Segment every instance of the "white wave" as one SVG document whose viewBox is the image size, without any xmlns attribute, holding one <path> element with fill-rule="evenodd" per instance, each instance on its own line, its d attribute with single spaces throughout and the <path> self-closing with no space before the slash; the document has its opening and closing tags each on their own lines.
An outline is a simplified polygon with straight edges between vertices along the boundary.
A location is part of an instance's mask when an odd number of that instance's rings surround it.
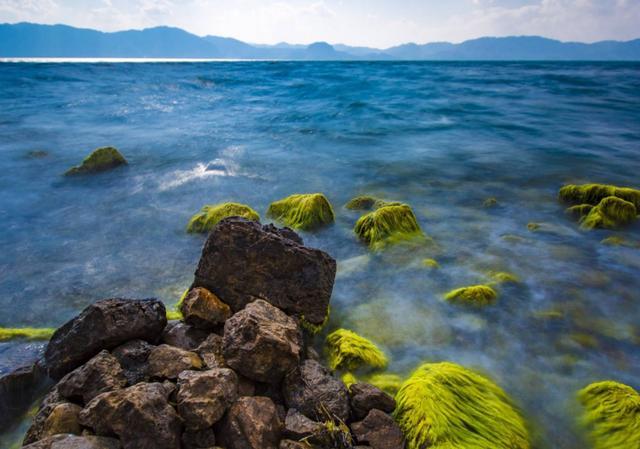
<svg viewBox="0 0 640 449">
<path fill-rule="evenodd" d="M 238 169 L 237 164 L 231 161 L 218 158 L 206 163 L 197 163 L 194 168 L 187 170 L 177 170 L 168 176 L 166 180 L 160 182 L 160 190 L 167 190 L 175 188 L 192 181 L 212 177 L 218 177 L 237 176 Z"/>
</svg>

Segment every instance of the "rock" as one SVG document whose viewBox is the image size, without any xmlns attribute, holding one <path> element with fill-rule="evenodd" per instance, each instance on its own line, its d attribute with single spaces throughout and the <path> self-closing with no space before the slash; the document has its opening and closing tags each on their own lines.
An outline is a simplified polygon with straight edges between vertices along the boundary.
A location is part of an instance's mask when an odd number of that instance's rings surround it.
<svg viewBox="0 0 640 449">
<path fill-rule="evenodd" d="M 279 445 L 279 449 L 310 449 L 310 447 L 308 444 L 299 442 L 298 441 L 288 440 L 282 440 Z"/>
<path fill-rule="evenodd" d="M 395 408 L 395 400 L 389 395 L 380 389 L 372 385 L 362 382 L 358 382 L 349 386 L 349 395 L 353 418 L 356 420 L 363 420 L 372 409 L 377 409 L 387 413 L 392 413 Z"/>
<path fill-rule="evenodd" d="M 0 429 L 7 427 L 22 416 L 34 400 L 47 384 L 46 374 L 40 363 L 35 362 L 24 366 L 20 367 L 7 374 L 0 377 Z"/>
<path fill-rule="evenodd" d="M 50 376 L 57 380 L 72 370 L 76 368 L 104 349 L 111 349 L 130 340 L 141 339 L 153 342 L 157 340 L 166 324 L 166 311 L 162 302 L 156 299 L 140 300 L 114 299 L 106 299 L 97 302 L 87 307 L 77 316 L 58 329 L 52 337 L 47 347 L 45 354 L 46 365 Z"/>
<path fill-rule="evenodd" d="M 192 350 L 201 344 L 206 339 L 209 334 L 209 332 L 194 327 L 178 321 L 171 321 L 166 326 L 162 334 L 162 342 L 166 344 L 188 350 Z"/>
<path fill-rule="evenodd" d="M 211 448 L 215 446 L 215 434 L 212 428 L 209 428 L 201 430 L 191 430 L 187 429 L 182 435 L 183 449 L 192 449 Z"/>
<path fill-rule="evenodd" d="M 117 359 L 121 366 L 129 386 L 134 385 L 139 382 L 148 381 L 147 362 L 151 350 L 155 347 L 143 340 L 132 340 L 119 346 L 112 351 L 112 355 Z"/>
<path fill-rule="evenodd" d="M 23 443 L 25 445 L 38 441 L 45 437 L 45 423 L 47 419 L 56 406 L 67 402 L 60 396 L 56 387 L 54 387 L 44 398 L 41 403 L 36 414 L 33 418 L 30 426 L 26 433 Z"/>
<path fill-rule="evenodd" d="M 238 379 L 238 396 L 254 396 L 256 392 L 256 384 L 251 380 L 239 374 Z"/>
<path fill-rule="evenodd" d="M 288 410 L 285 420 L 284 429 L 284 436 L 299 441 L 306 438 L 311 442 L 312 438 L 321 434 L 324 428 L 323 424 L 314 421 L 300 413 L 294 408 Z"/>
<path fill-rule="evenodd" d="M 390 416 L 379 410 L 374 409 L 370 411 L 366 418 L 362 421 L 351 424 L 351 429 L 358 443 L 362 443 L 367 444 L 374 449 L 401 449 L 405 447 L 404 437 L 400 429 L 394 420 Z"/>
<path fill-rule="evenodd" d="M 194 350 L 202 359 L 208 368 L 225 368 L 226 366 L 223 355 L 223 338 L 216 334 L 211 334 Z"/>
<path fill-rule="evenodd" d="M 231 407 L 225 416 L 216 426 L 216 437 L 225 449 L 277 449 L 281 433 L 281 424 L 274 404 L 269 398 L 261 397 L 241 397 Z"/>
<path fill-rule="evenodd" d="M 25 449 L 121 449 L 122 447 L 118 439 L 92 436 L 78 436 L 71 434 L 59 434 L 22 447 Z"/>
<path fill-rule="evenodd" d="M 55 406 L 44 422 L 42 434 L 42 438 L 60 434 L 71 434 L 80 435 L 82 430 L 78 420 L 79 413 L 82 409 L 81 407 L 75 404 L 67 403 L 62 403 Z"/>
<path fill-rule="evenodd" d="M 303 246 L 302 240 L 290 229 L 279 229 L 272 225 L 262 226 L 258 223 L 238 217 L 232 217 L 221 221 L 211 232 L 204 247 L 195 276 L 193 287 L 204 287 L 214 293 L 236 312 L 257 299 L 262 299 L 290 314 L 303 317 L 310 323 L 319 325 L 326 319 L 336 271 L 336 262 L 325 252 Z"/>
<path fill-rule="evenodd" d="M 202 430 L 211 426 L 218 421 L 238 397 L 238 379 L 236 373 L 230 369 L 224 368 L 218 368 L 205 371 L 183 371 L 178 378 L 177 411 L 183 419 L 187 428 L 195 430 Z"/>
<path fill-rule="evenodd" d="M 80 423 L 84 426 L 91 428 L 99 435 L 115 435 L 119 437 L 124 449 L 175 449 L 180 447 L 180 438 L 182 427 L 181 419 L 168 402 L 169 396 L 173 393 L 173 389 L 167 384 L 155 383 L 140 383 L 131 387 L 111 392 L 103 393 L 94 398 L 80 413 Z"/>
<path fill-rule="evenodd" d="M 85 364 L 64 376 L 58 384 L 58 390 L 61 396 L 73 402 L 87 403 L 96 396 L 101 393 L 122 388 L 126 386 L 127 380 L 117 359 L 107 351 L 103 350 Z"/>
<path fill-rule="evenodd" d="M 181 372 L 187 370 L 198 370 L 202 368 L 204 363 L 200 357 L 194 352 L 188 351 L 175 347 L 163 344 L 152 349 L 148 359 L 148 373 L 151 378 L 162 379 L 176 379 Z"/>
<path fill-rule="evenodd" d="M 80 165 L 73 167 L 66 172 L 65 175 L 73 175 L 98 172 L 111 169 L 121 165 L 126 165 L 127 161 L 117 149 L 113 147 L 103 147 L 95 150 L 88 156 L 84 159 Z"/>
<path fill-rule="evenodd" d="M 223 340 L 223 352 L 225 360 L 228 366 L 250 379 L 262 382 L 278 383 L 284 375 L 298 364 L 303 343 L 300 329 L 296 321 L 277 308 L 262 300 L 257 300 L 230 318 L 225 324 Z"/>
<path fill-rule="evenodd" d="M 180 310 L 184 317 L 185 322 L 197 328 L 209 330 L 214 329 L 217 325 L 222 324 L 231 316 L 231 310 L 229 306 L 223 302 L 214 294 L 205 288 L 201 287 L 197 287 L 190 290 L 180 306 Z"/>
<path fill-rule="evenodd" d="M 348 420 L 350 412 L 348 392 L 343 382 L 329 374 L 327 370 L 315 360 L 305 360 L 300 367 L 290 372 L 285 378 L 283 388 L 284 399 L 288 408 L 295 408 L 309 418 L 323 422 L 331 418 L 337 418 L 345 422 Z"/>
</svg>

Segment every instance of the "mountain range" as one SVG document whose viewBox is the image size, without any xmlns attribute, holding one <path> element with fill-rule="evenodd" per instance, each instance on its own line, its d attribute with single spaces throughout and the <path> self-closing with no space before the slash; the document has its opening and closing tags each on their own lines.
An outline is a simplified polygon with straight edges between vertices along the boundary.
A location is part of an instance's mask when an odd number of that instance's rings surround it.
<svg viewBox="0 0 640 449">
<path fill-rule="evenodd" d="M 249 44 L 233 38 L 210 36 L 201 37 L 177 28 L 163 26 L 145 29 L 114 32 L 105 32 L 62 25 L 45 25 L 29 23 L 0 24 L 0 57 L 52 57 L 73 58 L 77 57 L 100 58 L 175 58 L 321 60 L 618 60 L 623 61 L 640 60 L 640 39 L 628 41 L 604 41 L 593 43 L 563 42 L 538 36 L 486 37 L 470 40 L 456 44 L 445 42 L 422 44 L 410 43 L 383 49 L 317 42 L 309 45 L 295 45 L 284 43 L 273 45 Z"/>
</svg>

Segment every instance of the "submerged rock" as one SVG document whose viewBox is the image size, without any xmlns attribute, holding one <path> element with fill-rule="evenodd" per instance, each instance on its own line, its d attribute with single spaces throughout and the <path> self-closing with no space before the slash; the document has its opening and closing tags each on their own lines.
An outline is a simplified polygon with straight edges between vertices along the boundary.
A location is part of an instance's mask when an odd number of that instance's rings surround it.
<svg viewBox="0 0 640 449">
<path fill-rule="evenodd" d="M 407 204 L 394 203 L 379 208 L 359 218 L 354 227 L 354 231 L 357 236 L 372 249 L 382 249 L 391 244 L 405 242 L 423 243 L 427 241 L 425 234 L 423 233 L 411 208 Z"/>
<path fill-rule="evenodd" d="M 205 205 L 200 212 L 194 215 L 190 220 L 187 226 L 187 232 L 194 233 L 204 233 L 209 231 L 223 219 L 236 216 L 241 217 L 258 222 L 260 218 L 259 214 L 247 205 L 230 202 L 213 205 Z"/>
<path fill-rule="evenodd" d="M 627 225 L 636 220 L 637 214 L 637 210 L 633 203 L 613 196 L 604 198 L 597 206 L 592 208 L 586 216 L 581 219 L 580 223 L 582 228 L 587 230 L 599 228 L 610 229 L 616 229 Z"/>
<path fill-rule="evenodd" d="M 594 206 L 600 203 L 600 201 L 607 197 L 613 196 L 624 200 L 633 203 L 636 208 L 640 208 L 640 190 L 627 187 L 618 187 L 613 185 L 595 184 L 584 184 L 582 185 L 565 185 L 559 191 L 559 198 L 563 201 L 574 204 L 589 204 Z"/>
<path fill-rule="evenodd" d="M 267 397 L 241 397 L 231 407 L 225 416 L 216 427 L 216 436 L 225 449 L 277 449 L 280 441 L 282 424 L 278 415 L 275 404 Z"/>
<path fill-rule="evenodd" d="M 66 172 L 65 175 L 73 175 L 99 172 L 111 169 L 121 165 L 126 165 L 127 161 L 117 149 L 113 147 L 103 147 L 95 150 L 88 156 L 84 159 L 80 165 L 73 167 Z"/>
<path fill-rule="evenodd" d="M 344 329 L 338 329 L 327 336 L 326 340 L 326 344 L 329 356 L 329 366 L 331 370 L 343 369 L 349 371 L 364 366 L 383 369 L 387 366 L 388 361 L 386 356 L 373 342 L 351 331 Z"/>
<path fill-rule="evenodd" d="M 495 290 L 491 287 L 487 285 L 476 285 L 456 289 L 449 292 L 445 295 L 445 299 L 450 302 L 457 303 L 462 303 L 479 306 L 489 305 L 494 303 L 497 299 L 498 296 Z"/>
<path fill-rule="evenodd" d="M 130 340 L 139 339 L 150 341 L 156 341 L 159 337 L 166 324 L 166 311 L 162 302 L 155 299 L 140 300 L 118 299 L 106 299 L 97 302 L 87 307 L 77 316 L 58 329 L 51 338 L 45 353 L 46 364 L 49 375 L 55 379 L 59 379 L 67 373 L 84 363 L 103 349 L 111 349 Z"/>
<path fill-rule="evenodd" d="M 263 299 L 289 314 L 300 316 L 312 324 L 321 325 L 326 318 L 336 272 L 336 262 L 325 252 L 303 246 L 302 240 L 290 229 L 279 229 L 271 225 L 264 226 L 248 220 L 236 217 L 223 220 L 212 230 L 204 247 L 195 276 L 193 287 L 204 287 L 212 292 L 237 312 L 256 299 Z"/>
<path fill-rule="evenodd" d="M 123 449 L 120 443 L 117 439 L 111 438 L 92 436 L 78 436 L 71 434 L 59 434 L 22 447 L 25 449 Z"/>
<path fill-rule="evenodd" d="M 267 212 L 267 216 L 291 228 L 309 231 L 316 229 L 334 222 L 334 212 L 332 206 L 324 195 L 320 193 L 312 194 L 296 194 L 270 204 Z"/>
<path fill-rule="evenodd" d="M 186 323 L 192 325 L 197 328 L 212 330 L 218 325 L 223 324 L 231 315 L 231 310 L 229 306 L 223 302 L 214 294 L 205 288 L 201 287 L 197 287 L 190 290 L 182 302 L 180 308 L 182 314 Z"/>
</svg>

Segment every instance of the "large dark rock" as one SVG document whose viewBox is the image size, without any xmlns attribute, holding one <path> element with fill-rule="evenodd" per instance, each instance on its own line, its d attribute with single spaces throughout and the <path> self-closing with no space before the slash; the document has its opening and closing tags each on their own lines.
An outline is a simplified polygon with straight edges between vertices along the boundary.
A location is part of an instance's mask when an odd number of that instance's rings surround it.
<svg viewBox="0 0 640 449">
<path fill-rule="evenodd" d="M 209 428 L 201 430 L 192 430 L 186 429 L 182 436 L 183 449 L 215 449 L 215 434 L 213 428 Z"/>
<path fill-rule="evenodd" d="M 175 449 L 180 447 L 180 441 L 182 426 L 181 420 L 172 406 L 168 403 L 168 399 L 176 387 L 169 383 L 140 383 L 131 387 L 111 392 L 103 393 L 94 398 L 80 413 L 80 424 L 93 429 L 96 434 L 106 436 L 118 435 L 124 449 Z"/>
<path fill-rule="evenodd" d="M 285 440 L 287 439 L 280 441 L 279 449 L 310 449 L 310 446 L 307 444 L 302 442 L 291 440 Z"/>
<path fill-rule="evenodd" d="M 188 429 L 201 430 L 210 427 L 219 420 L 227 409 L 238 398 L 238 379 L 236 373 L 230 369 L 224 368 L 218 368 L 205 371 L 183 371 L 178 378 L 177 410 Z"/>
<path fill-rule="evenodd" d="M 352 431 L 358 443 L 363 444 L 367 444 L 373 449 L 403 449 L 405 446 L 405 441 L 402 432 L 394 420 L 387 414 L 379 410 L 373 409 L 366 417 L 363 421 L 354 423 L 351 426 Z"/>
<path fill-rule="evenodd" d="M 281 380 L 284 374 L 291 370 L 298 364 L 303 343 L 300 329 L 296 320 L 288 316 L 282 311 L 263 300 L 257 300 L 230 318 L 225 324 L 223 340 L 223 354 L 227 365 L 246 377 L 255 381 L 277 383 Z"/>
<path fill-rule="evenodd" d="M 119 389 L 126 386 L 127 380 L 121 367 L 117 359 L 107 351 L 103 350 L 83 365 L 64 376 L 58 384 L 58 390 L 61 396 L 71 401 L 85 404 L 99 394 L 108 391 Z"/>
<path fill-rule="evenodd" d="M 11 372 L 0 377 L 0 433 L 20 417 L 30 406 L 39 393 L 42 392 L 50 381 L 48 381 L 45 371 L 38 362 L 20 367 Z"/>
<path fill-rule="evenodd" d="M 206 339 L 209 334 L 209 332 L 194 327 L 179 321 L 171 321 L 166 326 L 162 334 L 162 342 L 166 344 L 188 350 L 192 350 L 202 343 Z"/>
<path fill-rule="evenodd" d="M 97 302 L 87 307 L 77 316 L 58 329 L 52 337 L 47 347 L 45 354 L 46 365 L 50 376 L 57 380 L 72 370 L 76 368 L 104 349 L 111 349 L 129 340 L 140 339 L 151 341 L 156 341 L 159 337 L 166 324 L 166 311 L 162 302 L 155 299 L 139 300 L 117 299 L 106 299 Z"/>
<path fill-rule="evenodd" d="M 143 340 L 132 340 L 119 346 L 112 351 L 113 356 L 117 359 L 121 366 L 129 386 L 134 385 L 139 382 L 148 381 L 147 362 L 149 355 L 154 346 Z"/>
<path fill-rule="evenodd" d="M 148 365 L 147 370 L 151 379 L 176 379 L 180 373 L 186 370 L 198 370 L 202 368 L 204 364 L 201 358 L 194 352 L 163 344 L 152 349 L 148 359 Z"/>
<path fill-rule="evenodd" d="M 324 367 L 314 360 L 305 360 L 298 368 L 290 372 L 285 378 L 283 386 L 283 394 L 287 407 L 296 409 L 309 418 L 315 420 L 323 422 L 329 419 L 337 418 L 345 422 L 348 420 L 350 412 L 348 392 L 346 387 L 342 381 L 332 376 Z"/>
<path fill-rule="evenodd" d="M 180 307 L 185 322 L 197 328 L 209 330 L 215 329 L 219 325 L 224 323 L 231 315 L 231 311 L 229 306 L 223 302 L 214 294 L 207 289 L 202 287 L 197 287 L 190 290 L 184 299 Z"/>
<path fill-rule="evenodd" d="M 279 229 L 272 225 L 262 226 L 258 223 L 238 217 L 232 217 L 221 221 L 211 232 L 204 247 L 195 276 L 193 287 L 204 287 L 214 293 L 236 312 L 257 299 L 262 299 L 290 314 L 302 316 L 312 324 L 320 324 L 326 319 L 336 271 L 336 262 L 325 252 L 303 246 L 301 239 L 290 229 Z"/>
<path fill-rule="evenodd" d="M 225 449 L 277 449 L 280 440 L 282 424 L 278 416 L 275 404 L 269 398 L 261 397 L 241 397 L 229 410 L 225 416 L 216 426 L 216 438 Z"/>
<path fill-rule="evenodd" d="M 395 400 L 389 395 L 375 386 L 362 382 L 358 382 L 350 386 L 349 391 L 352 413 L 354 420 L 363 420 L 371 410 L 376 409 L 389 413 L 393 412 L 396 406 Z"/>
<path fill-rule="evenodd" d="M 313 438 L 319 436 L 323 431 L 325 426 L 318 422 L 312 420 L 294 409 L 289 409 L 286 415 L 284 427 L 284 436 L 291 439 L 299 441 L 305 439 L 312 442 Z"/>
<path fill-rule="evenodd" d="M 123 449 L 120 443 L 117 439 L 111 438 L 92 436 L 78 436 L 71 434 L 59 434 L 22 447 L 25 449 Z"/>
</svg>

